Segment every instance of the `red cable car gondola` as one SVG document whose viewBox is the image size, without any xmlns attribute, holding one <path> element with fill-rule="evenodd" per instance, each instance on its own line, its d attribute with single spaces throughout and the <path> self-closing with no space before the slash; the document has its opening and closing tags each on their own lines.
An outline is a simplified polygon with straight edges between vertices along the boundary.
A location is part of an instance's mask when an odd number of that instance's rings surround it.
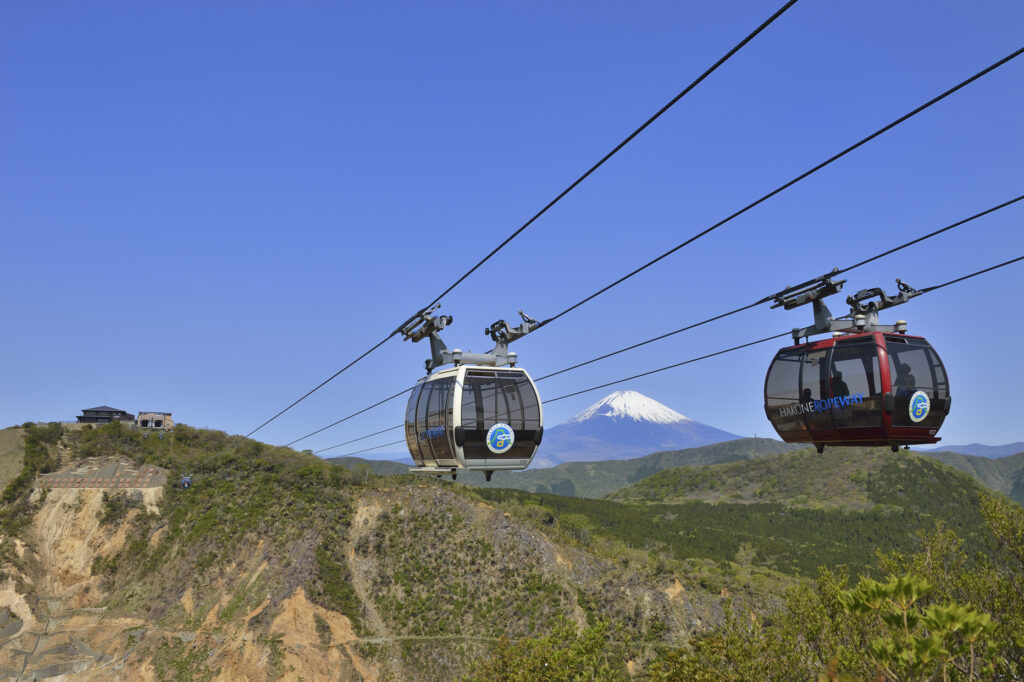
<svg viewBox="0 0 1024 682">
<path fill-rule="evenodd" d="M 813 301 L 816 323 L 811 327 L 793 331 L 794 339 L 831 331 L 834 337 L 779 349 L 768 371 L 764 388 L 766 415 L 779 435 L 785 442 L 814 443 L 820 453 L 827 446 L 889 446 L 895 451 L 901 446 L 939 442 L 936 434 L 949 411 L 951 401 L 947 373 L 937 353 L 923 337 L 906 335 L 906 322 L 887 327 L 877 323 L 877 311 L 905 302 L 919 293 L 898 280 L 901 293 L 891 298 L 879 289 L 864 290 L 847 299 L 851 306 L 851 319 L 833 319 L 821 299 L 840 290 L 843 282 L 833 283 L 826 278 L 796 293 L 785 292 L 776 297 L 777 305 L 789 309 Z M 879 295 L 882 301 L 863 305 L 864 300 Z"/>
</svg>

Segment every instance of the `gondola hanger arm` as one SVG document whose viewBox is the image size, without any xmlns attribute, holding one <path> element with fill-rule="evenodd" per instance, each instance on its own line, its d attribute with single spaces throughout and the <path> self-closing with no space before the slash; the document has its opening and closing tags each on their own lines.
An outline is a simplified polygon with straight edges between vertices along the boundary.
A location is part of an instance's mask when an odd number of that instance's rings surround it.
<svg viewBox="0 0 1024 682">
<path fill-rule="evenodd" d="M 508 351 L 508 345 L 541 326 L 535 319 L 519 310 L 523 323 L 516 327 L 512 327 L 503 319 L 497 321 L 484 330 L 485 335 L 490 335 L 496 346 L 486 354 L 465 352 L 457 348 L 450 350 L 440 336 L 440 332 L 453 322 L 453 317 L 432 314 L 440 307 L 439 303 L 421 311 L 411 318 L 398 330 L 405 340 L 417 342 L 429 337 L 431 348 L 431 357 L 424 363 L 428 373 L 441 366 L 449 364 L 473 364 L 498 367 L 507 366 L 515 366 L 517 359 L 516 353 Z"/>
</svg>

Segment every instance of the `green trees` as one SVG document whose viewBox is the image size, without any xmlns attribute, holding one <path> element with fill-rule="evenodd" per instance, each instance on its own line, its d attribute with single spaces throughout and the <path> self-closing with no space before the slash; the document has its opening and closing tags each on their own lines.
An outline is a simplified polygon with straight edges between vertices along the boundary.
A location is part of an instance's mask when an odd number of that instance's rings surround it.
<svg viewBox="0 0 1024 682">
<path fill-rule="evenodd" d="M 505 637 L 500 639 L 491 658 L 476 666 L 466 680 L 473 682 L 567 682 L 598 680 L 630 680 L 626 664 L 626 650 L 629 644 L 604 621 L 579 631 L 573 623 L 563 618 L 545 635 L 512 641 Z"/>
<path fill-rule="evenodd" d="M 727 604 L 725 623 L 717 630 L 692 639 L 686 648 L 663 648 L 642 674 L 649 680 L 711 682 L 818 680 L 840 682 L 859 680 L 921 681 L 928 680 L 1018 680 L 1024 677 L 1024 526 L 1024 509 L 1001 497 L 983 494 L 981 502 L 988 547 L 971 558 L 962 550 L 962 541 L 951 531 L 941 527 L 920 537 L 920 551 L 908 556 L 897 552 L 876 557 L 886 578 L 879 581 L 863 575 L 852 589 L 846 572 L 821 569 L 815 583 L 803 582 L 787 591 L 782 606 L 771 613 L 759 613 L 738 604 Z M 581 634 L 564 624 L 547 635 L 499 644 L 491 658 L 474 671 L 473 680 L 584 680 L 598 660 L 595 636 L 614 639 L 606 630 L 585 629 Z M 625 642 L 605 643 L 601 679 L 623 674 L 607 653 L 616 647 L 622 662 L 636 652 Z M 536 662 L 548 663 L 539 670 Z"/>
<path fill-rule="evenodd" d="M 890 577 L 885 583 L 862 577 L 854 589 L 841 592 L 838 599 L 847 612 L 868 617 L 868 625 L 881 633 L 870 639 L 867 654 L 879 672 L 892 680 L 922 680 L 935 678 L 940 670 L 942 679 L 948 680 L 951 667 L 967 675 L 967 679 L 974 680 L 981 674 L 988 676 L 995 670 L 991 658 L 995 652 L 995 646 L 991 639 L 981 640 L 995 629 L 990 615 L 956 603 L 932 604 L 926 608 L 919 608 L 922 598 L 933 589 L 927 579 L 906 575 Z"/>
</svg>

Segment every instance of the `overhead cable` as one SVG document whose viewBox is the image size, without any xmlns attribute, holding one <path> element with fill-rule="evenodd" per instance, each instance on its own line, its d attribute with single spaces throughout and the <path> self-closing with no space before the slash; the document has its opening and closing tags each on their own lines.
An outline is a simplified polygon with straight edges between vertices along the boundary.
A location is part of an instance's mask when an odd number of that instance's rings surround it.
<svg viewBox="0 0 1024 682">
<path fill-rule="evenodd" d="M 315 451 L 314 454 L 318 454 L 329 450 L 366 439 L 376 435 L 399 429 L 404 427 L 404 424 L 400 424 L 395 426 L 378 431 L 368 435 L 353 439 L 340 443 Z"/>
<path fill-rule="evenodd" d="M 590 168 L 561 192 L 538 212 L 460 277 L 426 306 L 410 318 L 410 321 L 439 301 L 497 253 L 625 146 L 679 101 L 797 2 L 797 0 L 788 0 L 785 4 L 712 65 Z M 402 329 L 401 325 L 374 346 L 272 417 L 245 435 L 249 437 L 291 409 L 395 336 Z"/>
<path fill-rule="evenodd" d="M 961 282 L 1020 261 L 1024 260 L 1024 256 L 1020 256 L 1001 263 L 953 280 L 952 280 L 920 290 L 922 294 L 929 293 L 953 284 Z"/>
<path fill-rule="evenodd" d="M 312 389 L 298 399 L 266 421 L 248 433 L 245 437 L 250 437 L 255 433 L 291 409 L 328 383 L 374 351 L 385 343 L 398 333 L 397 329 L 390 334 L 375 345 Z"/>
<path fill-rule="evenodd" d="M 772 301 L 779 293 L 773 293 L 746 305 L 630 345 L 544 375 L 537 378 L 537 382 L 586 366 L 672 336 L 710 323 Z M 966 224 L 1024 200 L 1023 194 L 1009 200 L 889 249 L 843 268 L 837 268 L 828 274 L 833 276 L 845 273 Z M 409 392 L 411 388 L 395 394 L 368 407 L 351 414 L 292 442 L 289 446 L 403 395 Z M 801 288 L 819 279 L 815 278 L 787 288 L 792 289 Z M 318 453 L 346 444 L 346 442 L 316 451 Z"/>
<path fill-rule="evenodd" d="M 632 140 L 710 75 L 793 5 L 797 0 L 790 0 L 687 86 L 673 98 L 565 189 L 482 259 L 460 277 L 450 286 L 425 307 L 430 307 L 450 292 L 470 275 L 528 227 Z"/>
<path fill-rule="evenodd" d="M 792 332 L 786 332 L 761 339 L 689 360 L 669 365 L 653 370 L 567 394 L 543 401 L 547 404 L 567 398 L 646 376 L 661 372 L 698 361 L 786 336 L 790 336 Z M 1023 260 L 1024 255 L 1004 262 L 952 280 L 941 284 L 925 288 L 920 290 L 922 295 L 942 288 L 992 271 Z"/>
<path fill-rule="evenodd" d="M 688 245 L 722 226 L 772 197 L 813 174 L 935 104 L 999 67 L 1024 53 L 1024 48 L 1021 48 L 982 70 L 951 88 L 829 158 L 764 195 L 723 219 L 607 285 L 542 322 L 541 326 L 549 324 L 634 276 Z"/>
<path fill-rule="evenodd" d="M 346 454 L 340 457 L 347 457 L 388 447 L 405 443 L 405 439 L 389 443 Z"/>
<path fill-rule="evenodd" d="M 791 335 L 791 330 L 778 334 L 742 344 L 687 360 L 601 384 L 553 398 L 544 400 L 544 404 L 548 404 L 596 390 L 655 374 L 759 344 Z M 919 290 L 923 294 L 929 293 L 1024 260 L 1023 255 L 946 282 Z M 402 443 L 405 441 L 396 441 L 387 444 L 347 454 L 349 456 Z M 398 425 L 385 430 L 393 430 L 405 425 Z"/>
<path fill-rule="evenodd" d="M 771 294 L 752 303 L 634 344 L 541 376 L 535 381 L 540 381 L 623 353 L 730 316 L 772 301 L 777 294 Z M 829 275 L 834 276 L 848 272 L 886 256 L 946 232 L 1016 203 L 1024 199 L 1024 195 L 1020 195 L 1012 199 L 963 219 L 846 267 L 833 270 Z M 794 289 L 809 285 L 818 279 L 816 278 L 788 288 Z"/>
<path fill-rule="evenodd" d="M 294 444 L 328 429 L 374 408 L 384 404 L 411 391 L 413 387 L 410 387 L 392 395 L 369 406 L 346 416 L 334 422 L 296 439 L 285 445 L 285 447 L 289 447 Z"/>
</svg>

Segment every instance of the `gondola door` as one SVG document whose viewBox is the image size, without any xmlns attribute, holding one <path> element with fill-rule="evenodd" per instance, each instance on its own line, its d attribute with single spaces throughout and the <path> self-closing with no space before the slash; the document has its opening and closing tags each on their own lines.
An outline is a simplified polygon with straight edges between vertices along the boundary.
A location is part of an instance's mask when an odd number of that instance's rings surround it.
<svg viewBox="0 0 1024 682">
<path fill-rule="evenodd" d="M 815 350 L 808 350 L 803 357 L 801 372 L 801 402 L 805 403 L 810 402 L 820 404 L 829 397 L 828 366 L 829 347 Z M 804 416 L 808 429 L 816 434 L 826 435 L 834 429 L 834 425 L 831 410 L 808 411 Z"/>
<path fill-rule="evenodd" d="M 880 371 L 877 340 L 874 335 L 834 343 L 831 353 L 829 377 L 831 393 L 830 397 L 836 399 L 831 409 L 837 428 L 847 440 L 884 439 L 882 378 Z"/>
</svg>

